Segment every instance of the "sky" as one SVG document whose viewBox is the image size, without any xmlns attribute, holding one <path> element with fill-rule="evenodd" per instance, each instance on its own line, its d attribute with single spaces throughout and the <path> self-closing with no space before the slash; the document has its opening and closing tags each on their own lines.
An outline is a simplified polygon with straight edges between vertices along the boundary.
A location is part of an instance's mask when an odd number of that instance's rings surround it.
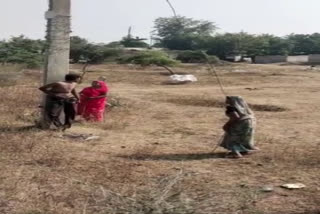
<svg viewBox="0 0 320 214">
<path fill-rule="evenodd" d="M 208 20 L 216 23 L 219 28 L 219 32 L 238 32 L 242 31 L 254 34 L 268 33 L 280 36 L 284 36 L 291 33 L 309 33 L 320 32 L 320 1 L 318 0 L 171 0 L 178 14 L 184 16 L 196 19 Z M 153 21 L 159 17 L 167 17 L 172 16 L 172 12 L 166 2 L 166 0 L 72 0 L 72 35 L 82 36 L 92 42 L 109 42 L 119 40 L 127 34 L 129 26 L 132 26 L 132 34 L 139 37 L 148 38 L 153 28 Z M 0 0 L 0 39 L 5 39 L 23 34 L 30 38 L 37 39 L 43 39 L 45 34 L 45 29 L 46 21 L 44 18 L 44 14 L 48 7 L 48 0 Z"/>
</svg>

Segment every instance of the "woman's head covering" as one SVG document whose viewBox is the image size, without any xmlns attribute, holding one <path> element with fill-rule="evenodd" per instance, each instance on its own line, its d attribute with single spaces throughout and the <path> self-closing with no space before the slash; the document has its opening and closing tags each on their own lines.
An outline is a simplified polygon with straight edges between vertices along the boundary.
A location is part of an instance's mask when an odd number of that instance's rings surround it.
<svg viewBox="0 0 320 214">
<path fill-rule="evenodd" d="M 241 117 L 254 117 L 254 113 L 253 112 L 245 101 L 241 96 L 227 96 L 226 99 L 226 104 L 230 106 L 235 108 Z"/>
<path fill-rule="evenodd" d="M 103 81 L 99 81 L 101 80 L 97 81 L 101 87 L 100 86 L 99 91 L 104 92 L 102 93 L 107 93 L 108 92 L 108 88 L 105 82 Z"/>
</svg>

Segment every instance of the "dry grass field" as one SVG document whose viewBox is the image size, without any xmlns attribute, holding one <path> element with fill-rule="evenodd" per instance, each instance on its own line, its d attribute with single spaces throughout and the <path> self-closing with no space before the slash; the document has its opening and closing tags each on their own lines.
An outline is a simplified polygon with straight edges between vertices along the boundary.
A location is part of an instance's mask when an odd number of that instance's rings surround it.
<svg viewBox="0 0 320 214">
<path fill-rule="evenodd" d="M 262 150 L 243 159 L 224 159 L 225 150 L 220 148 L 211 153 L 223 133 L 221 128 L 226 120 L 223 107 L 224 98 L 220 91 L 216 80 L 203 65 L 183 65 L 175 69 L 177 72 L 194 74 L 199 79 L 198 83 L 182 85 L 166 85 L 162 83 L 168 80 L 164 70 L 154 67 L 144 69 L 121 65 L 102 65 L 90 67 L 85 82 L 79 88 L 87 86 L 89 82 L 100 76 L 105 76 L 111 89 L 109 101 L 113 106 L 107 110 L 105 123 L 95 124 L 79 121 L 66 134 L 92 134 L 102 137 L 96 141 L 87 141 L 63 137 L 61 132 L 40 130 L 33 127 L 35 121 L 39 116 L 40 93 L 37 89 L 41 81 L 41 72 L 34 70 L 22 70 L 17 67 L 0 67 L 0 74 L 0 120 L 0 213 L 7 214 L 320 214 L 320 72 L 308 70 L 304 66 L 253 65 L 238 64 L 217 67 L 228 95 L 241 95 L 250 103 L 257 117 L 256 145 Z M 295 190 L 289 190 L 279 187 L 287 183 L 304 183 L 306 188 Z M 272 192 L 261 191 L 266 184 L 274 187 Z M 71 70 L 76 71 L 81 67 L 74 65 Z"/>
</svg>

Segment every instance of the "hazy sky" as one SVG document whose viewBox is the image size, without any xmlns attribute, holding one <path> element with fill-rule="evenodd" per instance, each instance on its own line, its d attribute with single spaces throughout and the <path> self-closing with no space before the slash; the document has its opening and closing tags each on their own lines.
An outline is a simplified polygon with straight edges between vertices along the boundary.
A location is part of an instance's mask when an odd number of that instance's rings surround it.
<svg viewBox="0 0 320 214">
<path fill-rule="evenodd" d="M 219 26 L 221 32 L 238 32 L 242 30 L 246 32 L 257 34 L 262 33 L 269 33 L 281 36 L 292 33 L 307 33 L 320 32 L 320 0 L 170 0 L 176 9 L 178 14 L 189 17 L 213 21 Z M 72 0 L 72 23 L 73 35 L 78 35 L 86 38 L 94 42 L 107 42 L 117 40 L 126 35 L 129 26 L 133 27 L 132 35 L 143 37 L 148 37 L 152 28 L 154 20 L 158 17 L 172 16 L 172 13 L 165 0 Z M 46 21 L 44 19 L 44 14 L 47 9 L 48 0 L 0 0 L 0 39 L 7 38 L 23 34 L 32 38 L 43 38 L 44 34 Z"/>
</svg>

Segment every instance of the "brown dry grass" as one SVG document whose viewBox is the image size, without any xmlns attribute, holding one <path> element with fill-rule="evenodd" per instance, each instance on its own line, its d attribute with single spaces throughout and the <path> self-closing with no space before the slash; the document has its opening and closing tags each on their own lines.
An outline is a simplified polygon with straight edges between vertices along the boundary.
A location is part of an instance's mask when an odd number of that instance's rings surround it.
<svg viewBox="0 0 320 214">
<path fill-rule="evenodd" d="M 221 127 L 226 120 L 222 107 L 224 98 L 220 93 L 216 80 L 209 74 L 206 67 L 199 65 L 176 68 L 178 72 L 195 74 L 199 79 L 199 83 L 183 85 L 162 85 L 168 76 L 161 75 L 164 71 L 157 68 L 140 69 L 136 67 L 112 65 L 91 66 L 85 85 L 101 75 L 106 76 L 112 91 L 110 101 L 113 107 L 108 110 L 105 122 L 101 124 L 79 122 L 68 132 L 100 135 L 102 140 L 86 142 L 61 138 L 61 133 L 50 131 L 42 131 L 32 127 L 39 114 L 40 93 L 36 90 L 41 80 L 41 71 L 21 71 L 18 79 L 0 88 L 0 117 L 1 121 L 0 144 L 0 213 L 17 214 L 160 214 L 178 214 L 182 213 L 209 214 L 314 214 L 319 213 L 320 195 L 320 181 L 319 176 L 320 154 L 319 111 L 320 99 L 318 93 L 320 74 L 315 71 L 305 71 L 303 66 L 249 65 L 226 65 L 218 68 L 229 95 L 243 95 L 255 110 L 258 121 L 257 144 L 263 150 L 243 160 L 223 159 L 224 150 L 218 149 L 214 154 L 210 153 L 222 134 Z M 281 189 L 279 185 L 293 182 L 300 182 L 307 185 L 306 189 L 291 191 Z M 260 190 L 265 185 L 272 185 L 276 188 L 270 193 L 265 193 Z M 244 70 L 249 72 L 230 72 L 233 70 Z M 77 70 L 81 67 L 74 66 L 72 70 Z"/>
</svg>

